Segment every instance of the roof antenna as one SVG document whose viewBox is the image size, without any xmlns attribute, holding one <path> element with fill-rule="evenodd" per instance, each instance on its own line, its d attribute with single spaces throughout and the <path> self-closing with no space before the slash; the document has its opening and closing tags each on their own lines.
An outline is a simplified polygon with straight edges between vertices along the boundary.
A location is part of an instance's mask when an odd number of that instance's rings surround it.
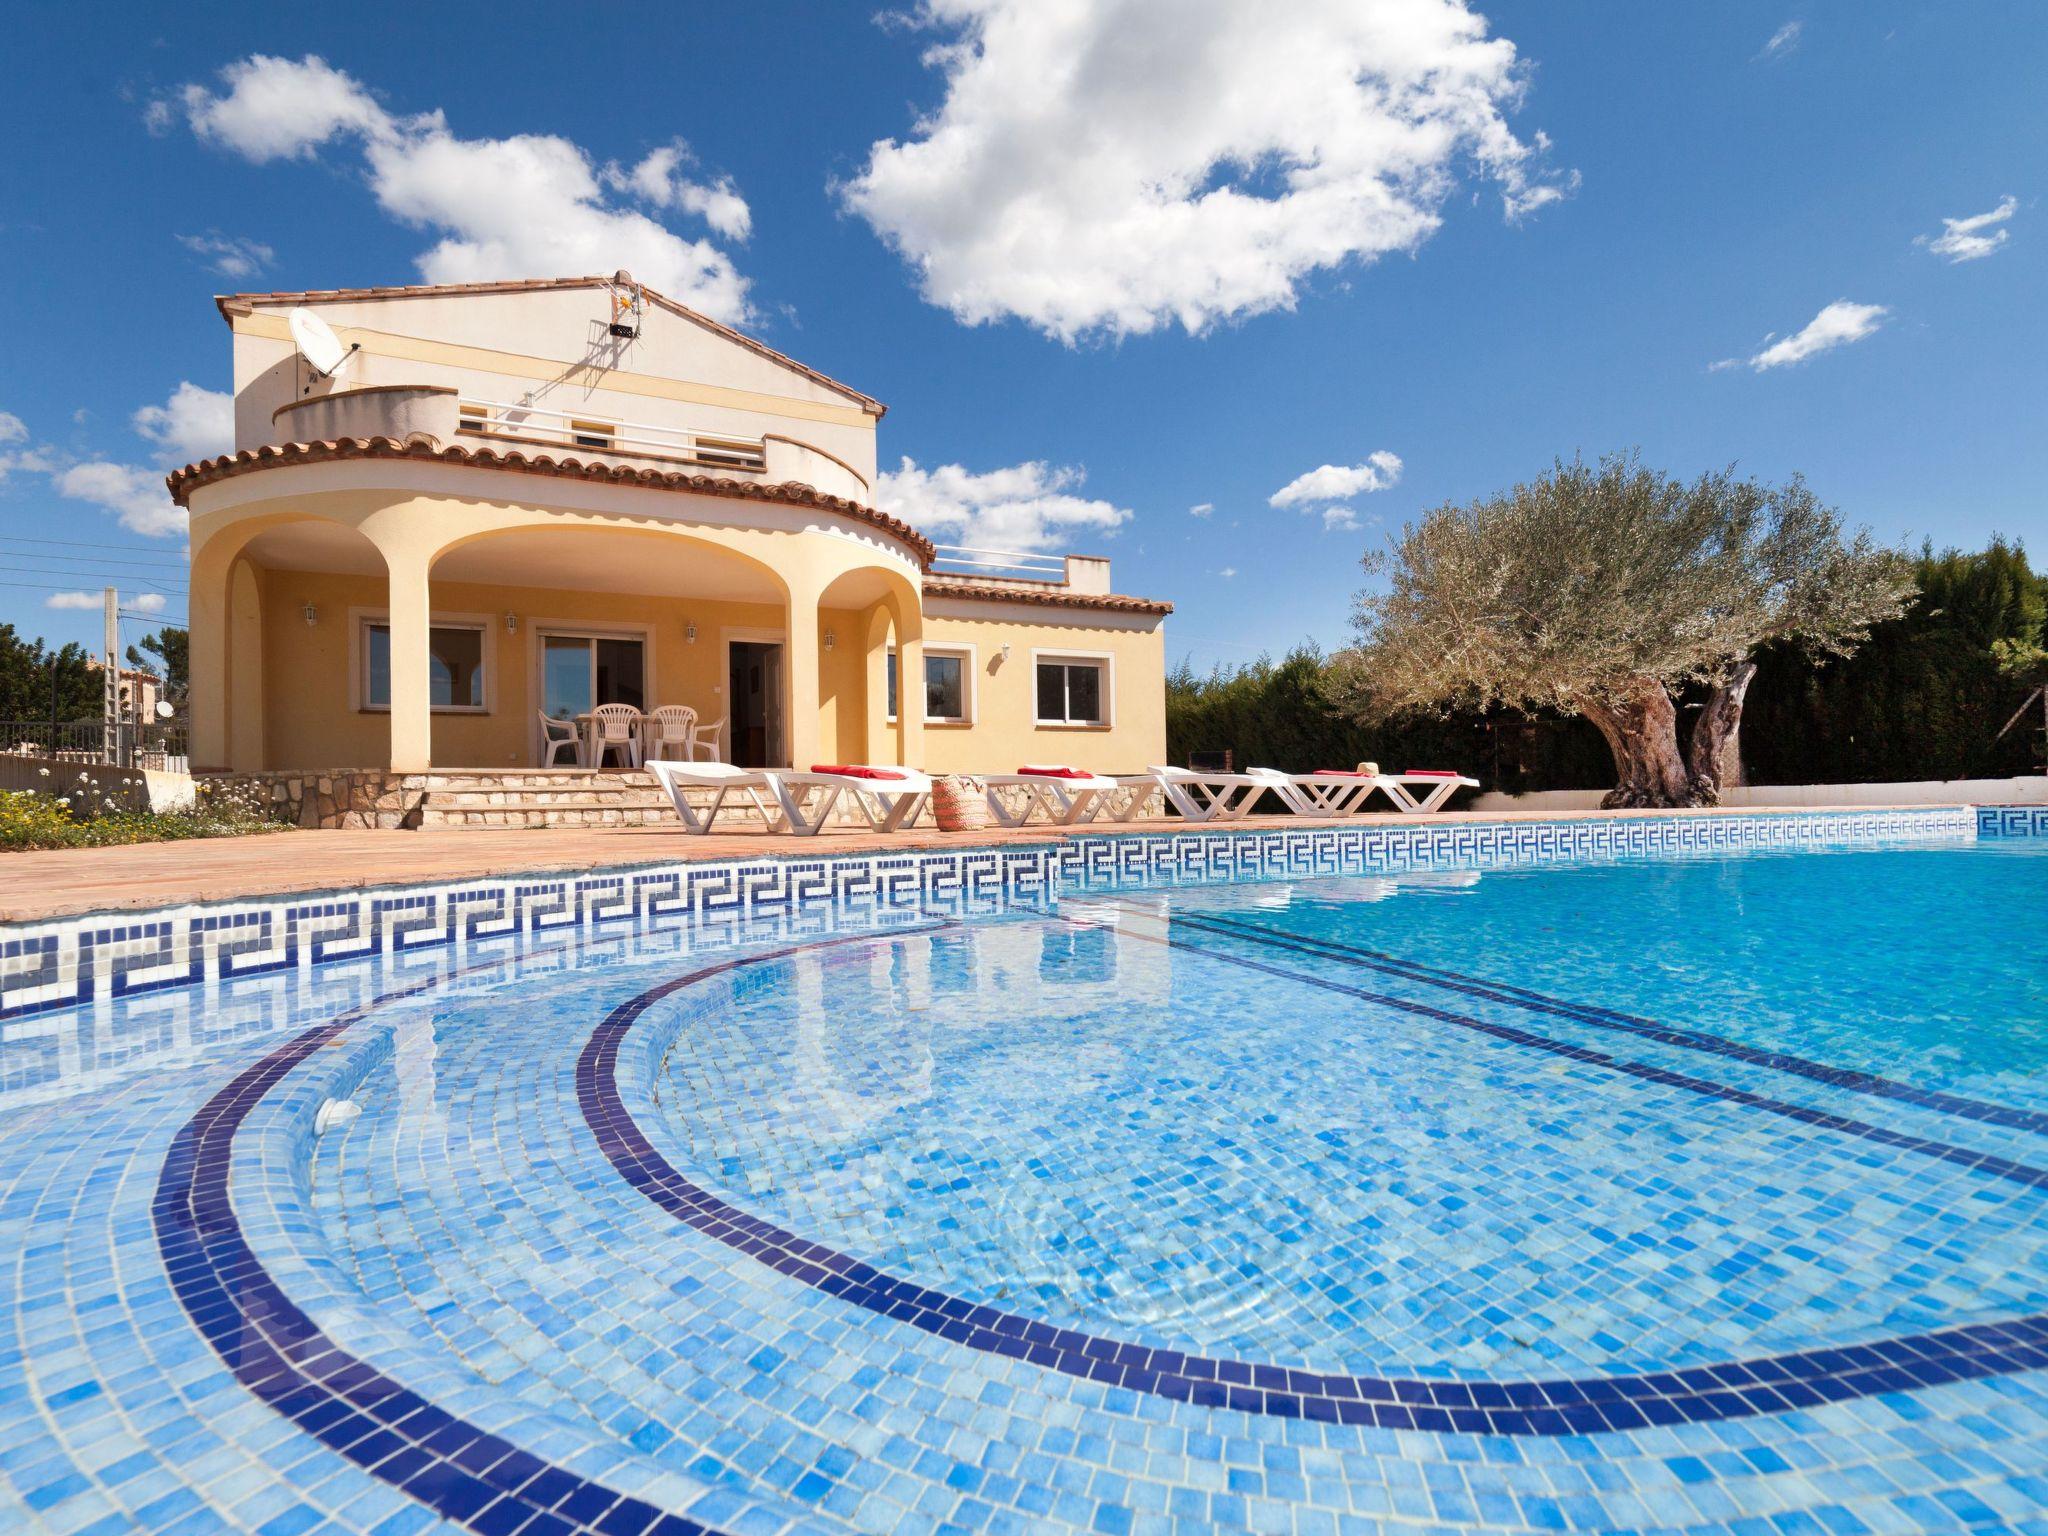
<svg viewBox="0 0 2048 1536">
<path fill-rule="evenodd" d="M 626 269 L 619 269 L 605 285 L 610 299 L 609 333 L 612 337 L 627 340 L 637 339 L 640 331 L 644 306 L 643 291 Z"/>
</svg>

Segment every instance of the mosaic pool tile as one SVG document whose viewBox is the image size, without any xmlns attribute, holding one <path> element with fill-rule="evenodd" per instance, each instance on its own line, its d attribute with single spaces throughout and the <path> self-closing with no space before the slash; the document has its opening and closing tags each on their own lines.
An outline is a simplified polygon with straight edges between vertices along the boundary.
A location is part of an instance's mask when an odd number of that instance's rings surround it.
<svg viewBox="0 0 2048 1536">
<path fill-rule="evenodd" d="M 304 1531 L 1899 1531 L 2048 1529 L 2048 1058 L 2048 976 L 2010 922 L 2048 896 L 2048 844 L 1942 815 L 1758 847 L 1503 848 L 1429 865 L 1408 851 L 1223 841 L 973 882 L 917 872 L 768 881 L 769 899 L 650 914 L 627 874 L 600 888 L 531 881 L 517 897 L 437 892 L 337 903 L 319 956 L 219 941 L 193 982 L 93 988 L 86 1006 L 18 1011 L 0 1034 L 0 1529 Z M 167 918 L 130 919 L 122 943 L 162 946 Z"/>
</svg>

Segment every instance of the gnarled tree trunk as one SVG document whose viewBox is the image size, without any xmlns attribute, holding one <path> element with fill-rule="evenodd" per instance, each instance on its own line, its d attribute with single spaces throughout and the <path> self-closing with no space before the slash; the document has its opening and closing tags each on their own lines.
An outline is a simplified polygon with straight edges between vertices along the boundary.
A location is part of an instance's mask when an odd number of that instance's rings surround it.
<svg viewBox="0 0 2048 1536">
<path fill-rule="evenodd" d="M 1713 689 L 1693 727 L 1689 745 L 1687 765 L 1693 784 L 1710 795 L 1707 803 L 1718 803 L 1721 790 L 1737 786 L 1741 781 L 1739 733 L 1746 692 L 1758 668 L 1754 661 L 1745 661 L 1738 665 L 1724 682 Z"/>
<path fill-rule="evenodd" d="M 1616 764 L 1618 786 L 1603 799 L 1602 808 L 1634 808 L 1695 806 L 1717 803 L 1712 786 L 1701 789 L 1688 769 L 1678 743 L 1676 707 L 1667 689 L 1655 678 L 1639 678 L 1603 700 L 1582 705 L 1582 710 L 1605 735 Z"/>
</svg>

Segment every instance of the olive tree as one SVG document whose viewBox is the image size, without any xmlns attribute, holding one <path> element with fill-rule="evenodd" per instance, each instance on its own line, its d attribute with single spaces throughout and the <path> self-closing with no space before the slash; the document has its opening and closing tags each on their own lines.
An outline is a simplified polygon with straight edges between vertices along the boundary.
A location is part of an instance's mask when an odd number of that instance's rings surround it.
<svg viewBox="0 0 2048 1536">
<path fill-rule="evenodd" d="M 1618 774 L 1608 807 L 1713 805 L 1732 772 L 1743 705 L 1758 646 L 1778 640 L 1824 655 L 1849 655 L 1876 622 L 1897 616 L 1915 591 L 1907 561 L 1861 531 L 1846 536 L 1838 512 L 1821 504 L 1800 478 L 1774 488 L 1723 470 L 1687 483 L 1642 466 L 1636 454 L 1616 454 L 1591 467 L 1577 459 L 1503 493 L 1428 512 L 1364 565 L 1385 584 L 1360 592 L 1354 612 L 1359 644 L 1336 659 L 1329 681 L 1336 704 L 1364 720 L 1417 709 L 1552 708 L 1585 716 L 1604 733 Z M 1685 747 L 1681 749 L 1677 693 L 1692 684 L 1708 690 Z"/>
</svg>

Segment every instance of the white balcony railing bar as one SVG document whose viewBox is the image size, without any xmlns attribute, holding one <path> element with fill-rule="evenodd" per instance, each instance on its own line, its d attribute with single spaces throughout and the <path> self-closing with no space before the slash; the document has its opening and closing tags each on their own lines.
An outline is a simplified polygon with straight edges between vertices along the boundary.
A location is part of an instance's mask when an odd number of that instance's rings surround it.
<svg viewBox="0 0 2048 1536">
<path fill-rule="evenodd" d="M 936 545 L 934 565 L 961 573 L 969 571 L 1007 572 L 1007 579 L 1042 581 L 1064 581 L 1066 576 L 1065 557 L 1053 554 L 995 550 L 970 546 Z"/>
<path fill-rule="evenodd" d="M 710 466 L 760 472 L 766 469 L 766 446 L 762 440 L 683 430 L 511 403 L 462 398 L 458 405 L 460 430 L 480 436 L 535 439 L 562 446 L 631 456 L 640 453 L 690 459 Z"/>
</svg>

